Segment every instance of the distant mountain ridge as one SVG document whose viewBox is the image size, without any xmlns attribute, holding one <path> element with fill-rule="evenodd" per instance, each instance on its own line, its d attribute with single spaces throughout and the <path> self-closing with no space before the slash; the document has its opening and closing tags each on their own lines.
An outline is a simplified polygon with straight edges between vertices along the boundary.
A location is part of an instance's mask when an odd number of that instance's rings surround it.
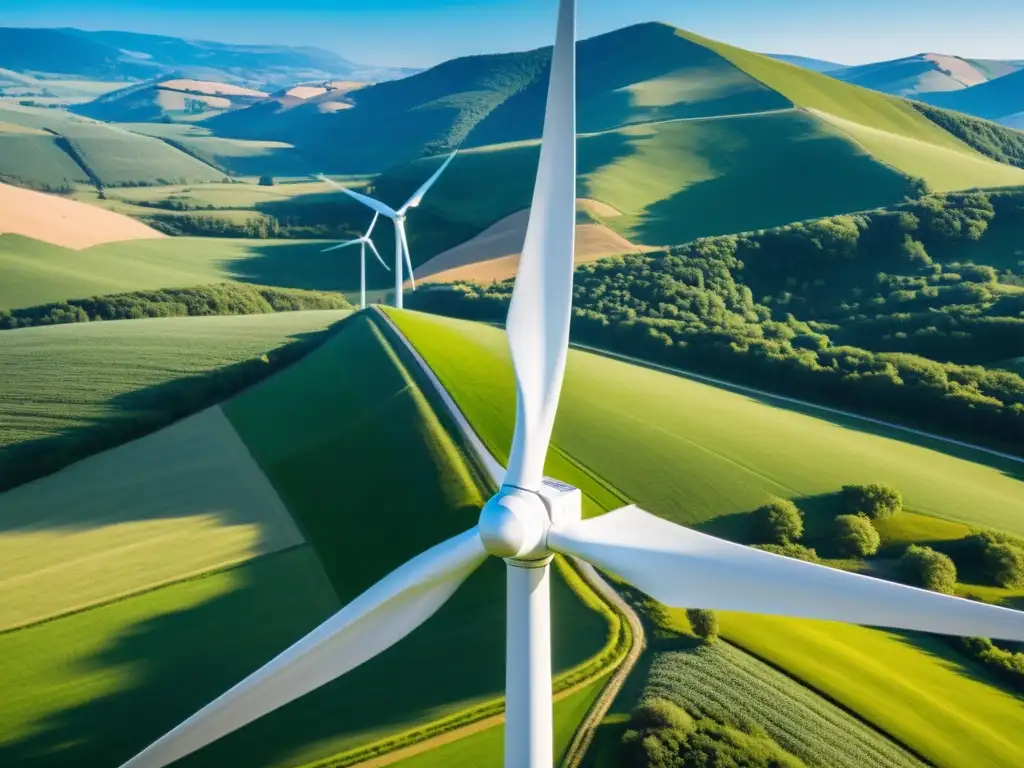
<svg viewBox="0 0 1024 768">
<path fill-rule="evenodd" d="M 256 87 L 283 87 L 304 81 L 341 79 L 381 81 L 411 75 L 417 70 L 368 66 L 356 63 L 328 50 L 308 46 L 240 45 L 119 31 L 87 31 L 71 28 L 26 28 L 0 27 L 0 67 L 19 72 L 45 72 L 108 80 L 146 80 L 172 76 L 216 81 Z"/>
<path fill-rule="evenodd" d="M 840 70 L 846 69 L 848 65 L 840 64 L 835 62 L 797 55 L 783 54 L 763 54 L 771 58 L 805 68 L 814 71 L 831 74 Z"/>
<path fill-rule="evenodd" d="M 969 89 L 948 93 L 934 93 L 923 96 L 922 100 L 930 104 L 975 116 L 997 121 L 1013 127 L 1024 128 L 1024 68 L 1015 72 Z"/>
</svg>

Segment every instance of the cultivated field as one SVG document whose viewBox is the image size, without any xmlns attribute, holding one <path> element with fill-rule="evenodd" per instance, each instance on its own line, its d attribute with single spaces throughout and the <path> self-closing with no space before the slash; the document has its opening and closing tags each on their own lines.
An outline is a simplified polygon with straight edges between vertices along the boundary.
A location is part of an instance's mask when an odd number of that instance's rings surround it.
<svg viewBox="0 0 1024 768">
<path fill-rule="evenodd" d="M 1006 690 L 984 670 L 952 651 L 942 639 L 876 630 L 824 622 L 800 621 L 775 617 L 722 614 L 723 635 L 822 692 L 897 739 L 936 765 L 970 768 L 981 765 L 1013 767 L 1024 761 L 1024 743 L 1018 738 L 1024 727 L 1024 712 L 1018 695 Z"/>
<path fill-rule="evenodd" d="M 0 183 L 0 232 L 20 235 L 67 248 L 80 249 L 104 243 L 143 239 L 163 238 L 164 235 L 133 219 L 108 211 L 97 210 L 81 203 L 54 195 L 49 195 Z"/>
<path fill-rule="evenodd" d="M 214 407 L 141 439 L 81 461 L 57 473 L 0 495 L 0 631 L 110 600 L 301 543 L 303 539 L 281 501 L 219 408 Z M 45 399 L 37 396 L 34 405 L 45 406 Z"/>
<path fill-rule="evenodd" d="M 330 258 L 322 254 L 324 241 L 238 239 L 178 237 L 101 245 L 81 251 L 73 251 L 15 235 L 0 235 L 0 270 L 5 278 L 0 283 L 0 309 L 13 309 L 58 301 L 127 291 L 173 287 L 189 287 L 228 281 L 250 282 L 261 285 L 331 290 L 358 285 L 359 259 Z"/>
<path fill-rule="evenodd" d="M 266 353 L 301 335 L 320 331 L 346 316 L 345 311 L 314 311 L 245 316 L 192 317 L 101 322 L 20 329 L 0 332 L 0 357 L 5 363 L 4 377 L 0 378 L 0 452 L 4 460 L 47 439 L 57 444 L 69 432 L 147 415 L 175 405 L 175 396 L 187 399 L 190 388 L 199 386 L 203 375 Z"/>
</svg>

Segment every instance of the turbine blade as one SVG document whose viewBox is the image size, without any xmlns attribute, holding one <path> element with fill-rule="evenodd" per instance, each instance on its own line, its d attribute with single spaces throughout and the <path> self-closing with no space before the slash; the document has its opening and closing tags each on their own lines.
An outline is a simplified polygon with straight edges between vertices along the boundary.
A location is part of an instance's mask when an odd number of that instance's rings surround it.
<svg viewBox="0 0 1024 768">
<path fill-rule="evenodd" d="M 413 290 L 415 290 L 415 282 L 406 232 L 403 219 L 396 219 L 396 228 L 399 234 L 407 268 L 409 273 L 409 277 Z"/>
<path fill-rule="evenodd" d="M 379 214 L 382 214 L 390 218 L 394 218 L 397 214 L 393 209 L 381 202 L 352 190 L 320 174 L 317 178 L 367 206 Z"/>
<path fill-rule="evenodd" d="M 367 237 L 366 242 L 382 265 L 389 271 L 391 271 L 391 269 L 384 260 L 379 253 L 374 244 L 372 240 Z"/>
<path fill-rule="evenodd" d="M 360 243 L 362 239 L 356 239 L 350 241 L 344 242 L 328 248 L 322 250 L 321 252 L 324 253 L 341 249 Z"/>
<path fill-rule="evenodd" d="M 414 194 L 402 207 L 398 213 L 404 214 L 411 208 L 418 207 L 426 193 L 438 179 L 452 161 L 458 152 L 457 148 L 442 164 L 435 172 Z"/>
<path fill-rule="evenodd" d="M 379 218 L 380 213 L 377 211 L 374 216 L 368 229 L 364 236 L 366 238 L 370 237 Z"/>
<path fill-rule="evenodd" d="M 329 682 L 389 648 L 433 615 L 487 556 L 476 529 L 473 528 L 426 551 L 397 569 L 354 600 L 322 625 L 124 764 L 123 768 L 162 768 L 287 703 Z"/>
<path fill-rule="evenodd" d="M 581 558 L 621 578 L 665 604 L 676 607 L 717 609 L 815 619 L 960 636 L 983 636 L 1000 639 L 1024 641 L 1024 612 L 988 605 L 805 562 L 735 544 L 682 527 L 630 506 L 590 520 L 575 522 L 550 532 L 548 544 L 552 549 Z"/>
<path fill-rule="evenodd" d="M 576 141 L 575 124 L 575 1 L 561 0 L 556 41 L 553 54 L 540 159 L 527 231 L 506 324 L 517 384 L 517 418 L 505 484 L 535 491 L 540 489 L 544 463 L 557 408 L 565 368 L 571 311 L 575 230 Z"/>
</svg>

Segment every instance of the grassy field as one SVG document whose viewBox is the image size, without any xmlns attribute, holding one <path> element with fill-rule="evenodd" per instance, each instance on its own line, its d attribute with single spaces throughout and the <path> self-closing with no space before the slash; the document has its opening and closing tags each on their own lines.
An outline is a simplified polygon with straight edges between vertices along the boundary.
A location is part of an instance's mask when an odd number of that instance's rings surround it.
<svg viewBox="0 0 1024 768">
<path fill-rule="evenodd" d="M 62 150 L 76 155 L 77 162 L 84 166 L 92 176 L 106 186 L 118 186 L 130 183 L 157 183 L 219 181 L 224 177 L 224 173 L 192 157 L 161 140 L 124 130 L 115 126 L 79 118 L 62 110 L 38 109 L 8 106 L 0 108 L 0 121 L 47 131 L 66 142 Z M 9 156 L 4 152 L 5 163 L 0 163 L 0 174 L 14 174 L 4 168 Z M 43 182 L 41 178 L 27 177 L 25 181 Z"/>
<path fill-rule="evenodd" d="M 10 123 L 0 122 L 0 179 L 8 182 L 40 187 L 47 185 L 55 189 L 66 185 L 85 184 L 89 182 L 88 174 L 58 145 L 56 137 L 38 129 L 28 128 Z"/>
<path fill-rule="evenodd" d="M 649 510 L 683 524 L 709 524 L 710 529 L 730 534 L 742 531 L 734 524 L 773 495 L 792 498 L 812 515 L 816 505 L 829 505 L 844 483 L 889 482 L 901 490 L 906 507 L 912 511 L 967 524 L 981 524 L 1024 534 L 1024 484 L 1019 464 L 973 451 L 894 439 L 898 433 L 840 417 L 820 418 L 787 406 L 586 353 L 571 350 L 554 440 L 556 448 Z M 507 455 L 514 419 L 514 388 L 504 333 L 492 327 L 412 312 L 393 313 L 395 320 L 417 346 L 499 458 Z"/>
<path fill-rule="evenodd" d="M 345 311 L 279 313 L 255 316 L 195 317 L 117 321 L 9 330 L 0 334 L 0 356 L 5 362 L 5 374 L 0 382 L 0 449 L 9 454 L 20 444 L 58 438 L 68 430 L 93 427 L 108 420 L 129 418 L 165 407 L 175 387 L 188 388 L 190 378 L 249 359 L 283 345 L 299 335 L 319 331 L 345 317 Z"/>
<path fill-rule="evenodd" d="M 498 725 L 390 764 L 394 768 L 481 768 L 498 765 L 502 762 L 504 743 L 504 725 Z M 554 748 L 557 765 L 570 744 L 576 728 L 600 693 L 608 680 L 601 678 L 556 701 L 554 705 Z"/>
<path fill-rule="evenodd" d="M 69 250 L 16 235 L 0 235 L 0 272 L 5 277 L 0 283 L 0 309 L 21 308 L 73 298 L 81 298 L 118 292 L 169 287 L 190 287 L 227 281 L 250 282 L 261 285 L 326 290 L 346 290 L 358 287 L 359 258 L 331 258 L 322 254 L 323 241 L 198 238 L 181 237 L 100 245 L 80 251 Z M 383 284 L 389 274 L 381 269 L 367 270 Z"/>
<path fill-rule="evenodd" d="M 890 204 L 902 199 L 909 189 L 906 178 L 877 161 L 836 129 L 796 110 L 761 115 L 643 125 L 579 137 L 579 195 L 614 207 L 624 215 L 601 220 L 631 241 L 646 245 L 675 244 L 706 235 L 730 233 Z M 521 142 L 464 151 L 453 162 L 422 206 L 423 225 L 409 226 L 414 252 L 429 256 L 469 239 L 496 221 L 529 206 L 537 154 L 536 142 Z M 410 193 L 433 161 L 421 161 L 382 175 L 375 184 L 383 200 L 396 203 Z M 475 179 L 502 178 L 504 182 L 481 196 Z M 770 195 L 764 191 L 768 178 L 773 188 Z"/>
<path fill-rule="evenodd" d="M 228 416 L 317 551 L 338 596 L 346 602 L 401 563 L 437 542 L 475 525 L 483 498 L 472 470 L 459 447 L 450 438 L 386 340 L 367 316 L 358 316 L 336 336 L 301 362 L 227 404 Z M 334 730 L 311 743 L 302 756 L 311 761 L 499 696 L 504 681 L 504 566 L 493 560 L 476 573 L 437 616 L 400 644 L 337 683 L 335 689 L 355 706 Z M 587 607 L 556 574 L 553 578 L 555 671 L 565 671 L 600 651 L 609 630 L 604 618 Z M 276 724 L 288 722 L 286 717 L 210 749 L 207 761 L 231 763 L 238 750 L 254 751 L 253 740 L 272 742 Z"/>
<path fill-rule="evenodd" d="M 864 424 L 817 418 L 773 403 L 579 352 L 570 352 L 564 393 L 546 472 L 574 483 L 578 479 L 560 474 L 560 464 L 568 460 L 591 477 L 602 477 L 619 492 L 662 516 L 724 535 L 744 537 L 746 513 L 776 494 L 792 498 L 809 512 L 835 502 L 834 494 L 843 483 L 883 481 L 899 487 L 910 510 L 963 523 L 977 523 L 1022 532 L 1020 467 L 959 450 L 953 452 L 899 441 Z M 805 680 L 798 663 L 812 663 L 862 681 L 845 705 L 905 742 L 920 752 L 925 741 L 932 753 L 948 755 L 946 721 L 975 706 L 993 715 L 985 733 L 984 718 L 975 716 L 957 730 L 963 755 L 975 750 L 996 751 L 1019 730 L 1020 711 L 1012 697 L 986 684 L 991 678 L 973 666 L 949 670 L 950 653 L 939 646 L 923 649 L 899 644 L 884 633 L 858 628 L 835 628 L 836 633 L 858 633 L 849 648 L 873 647 L 873 652 L 855 657 L 827 632 L 800 646 L 797 633 L 811 631 L 802 626 L 787 635 L 778 620 L 747 617 L 730 622 L 729 637 L 760 654 L 766 646 L 789 654 L 774 663 Z M 514 391 L 503 333 L 490 327 L 407 312 L 391 314 L 427 360 L 498 458 L 506 456 L 513 423 Z M 883 703 L 891 693 L 887 679 L 898 668 L 905 687 L 927 691 L 913 700 L 918 726 L 896 732 L 862 697 Z M 904 528 L 888 532 L 892 542 L 928 527 L 911 517 Z M 956 709 L 952 714 L 946 689 L 958 691 Z M 740 642 L 739 631 L 751 639 Z"/>
<path fill-rule="evenodd" d="M 974 187 L 994 187 L 1024 185 L 1024 170 L 988 159 L 978 154 L 954 150 L 915 138 L 888 132 L 856 122 L 833 116 L 823 112 L 813 111 L 815 115 L 851 137 L 879 160 L 912 176 L 923 178 L 934 192 L 942 192 Z"/>
<path fill-rule="evenodd" d="M 983 670 L 952 651 L 941 639 L 887 632 L 824 622 L 799 621 L 772 617 L 726 614 L 722 616 L 723 636 L 776 665 L 850 709 L 893 736 L 936 765 L 969 768 L 980 765 L 1012 767 L 1024 762 L 1024 743 L 1018 738 L 1024 727 L 1024 712 L 1018 695 L 1002 690 L 998 681 Z"/>
<path fill-rule="evenodd" d="M 34 768 L 119 765 L 139 749 L 275 655 L 338 609 L 338 602 L 310 547 L 304 546 L 254 561 L 241 567 L 168 586 L 158 590 L 22 630 L 0 634 L 0 685 L 7 693 L 0 714 L 0 763 Z M 332 707 L 303 713 L 312 725 L 337 725 L 338 712 Z M 296 731 L 278 735 L 280 740 L 298 744 L 308 732 Z"/>
<path fill-rule="evenodd" d="M 55 474 L 0 495 L 0 631 L 59 615 L 299 544 L 303 540 L 289 513 L 219 408 L 214 407 L 134 442 L 83 460 Z"/>
</svg>

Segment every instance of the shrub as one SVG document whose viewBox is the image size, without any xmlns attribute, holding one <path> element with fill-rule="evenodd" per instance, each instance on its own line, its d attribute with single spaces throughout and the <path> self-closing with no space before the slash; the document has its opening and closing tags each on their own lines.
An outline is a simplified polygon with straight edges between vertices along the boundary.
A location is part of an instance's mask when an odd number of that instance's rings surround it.
<svg viewBox="0 0 1024 768">
<path fill-rule="evenodd" d="M 796 543 L 791 542 L 783 545 L 773 544 L 755 545 L 754 548 L 775 554 L 813 563 L 820 563 L 820 557 L 815 549 Z"/>
<path fill-rule="evenodd" d="M 695 635 L 709 642 L 713 642 L 717 640 L 719 633 L 719 624 L 716 613 L 712 610 L 708 609 L 687 609 L 687 617 Z"/>
<path fill-rule="evenodd" d="M 630 721 L 630 727 L 636 730 L 647 730 L 663 728 L 669 728 L 685 732 L 692 730 L 694 725 L 693 720 L 685 710 L 667 699 L 657 697 L 644 699 L 633 712 Z"/>
<path fill-rule="evenodd" d="M 840 515 L 835 518 L 836 533 L 837 543 L 843 555 L 849 557 L 864 557 L 875 554 L 879 548 L 881 539 L 879 534 L 868 518 L 862 515 Z"/>
<path fill-rule="evenodd" d="M 1024 586 L 1024 550 L 1007 543 L 994 543 L 985 550 L 984 560 L 986 571 L 999 586 L 1008 588 Z"/>
<path fill-rule="evenodd" d="M 274 186 L 275 182 L 274 177 L 270 175 L 263 175 L 259 177 L 258 186 Z"/>
<path fill-rule="evenodd" d="M 783 499 L 775 499 L 754 512 L 754 520 L 757 536 L 761 541 L 770 543 L 783 544 L 798 540 L 803 534 L 803 515 L 793 502 Z"/>
<path fill-rule="evenodd" d="M 891 486 L 880 484 L 870 484 L 868 485 L 851 485 L 843 486 L 844 501 L 848 512 L 852 514 L 862 513 L 873 519 L 885 519 L 902 510 L 902 498 L 900 492 Z"/>
<path fill-rule="evenodd" d="M 900 559 L 900 567 L 905 579 L 912 583 L 930 590 L 946 594 L 953 594 L 957 578 L 956 568 L 953 562 L 949 557 L 926 546 L 910 545 Z"/>
<path fill-rule="evenodd" d="M 957 649 L 978 661 L 990 669 L 1003 679 L 1019 690 L 1024 691 L 1024 653 L 1011 651 L 999 647 L 987 638 L 980 637 L 976 638 L 949 638 Z"/>
</svg>

